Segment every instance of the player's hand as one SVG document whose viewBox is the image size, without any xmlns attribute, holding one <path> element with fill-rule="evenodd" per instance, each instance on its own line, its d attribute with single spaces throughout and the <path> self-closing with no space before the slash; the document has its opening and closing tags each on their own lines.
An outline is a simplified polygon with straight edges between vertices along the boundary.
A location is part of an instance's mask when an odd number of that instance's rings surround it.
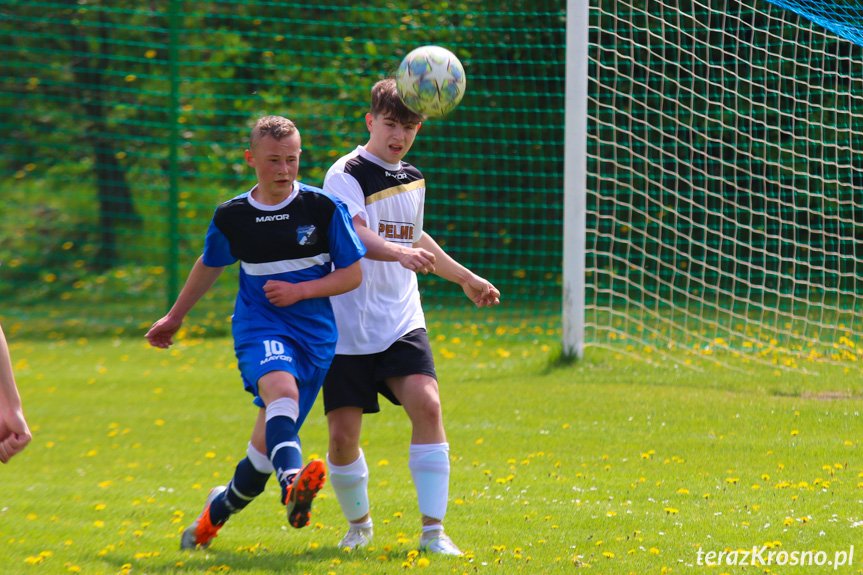
<svg viewBox="0 0 863 575">
<path fill-rule="evenodd" d="M 461 285 L 465 294 L 474 302 L 477 307 L 491 307 L 500 303 L 500 292 L 489 282 L 483 278 L 474 275 Z"/>
<path fill-rule="evenodd" d="M 179 330 L 182 325 L 182 319 L 178 320 L 169 316 L 165 316 L 153 324 L 145 336 L 151 346 L 164 349 L 170 347 L 173 343 L 173 337 Z"/>
<path fill-rule="evenodd" d="M 263 288 L 268 299 L 272 304 L 278 307 L 287 307 L 303 299 L 301 291 L 297 284 L 285 281 L 272 280 L 268 280 Z"/>
<path fill-rule="evenodd" d="M 398 257 L 399 263 L 405 268 L 411 271 L 425 275 L 429 273 L 434 273 L 435 269 L 435 255 L 431 252 L 422 248 L 406 248 Z"/>
<path fill-rule="evenodd" d="M 32 436 L 22 412 L 18 410 L 0 415 L 0 463 L 6 463 L 16 454 L 20 452 L 29 444 Z"/>
</svg>

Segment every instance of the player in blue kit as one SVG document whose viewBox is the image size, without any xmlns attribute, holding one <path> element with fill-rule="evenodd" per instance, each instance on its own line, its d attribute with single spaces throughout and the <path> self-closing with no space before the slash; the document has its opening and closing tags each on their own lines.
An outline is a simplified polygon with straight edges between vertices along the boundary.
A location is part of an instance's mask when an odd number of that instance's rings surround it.
<svg viewBox="0 0 863 575">
<path fill-rule="evenodd" d="M 244 384 L 259 409 L 246 456 L 237 466 L 229 484 L 211 489 L 203 511 L 182 535 L 181 549 L 207 547 L 230 516 L 244 508 L 263 491 L 270 475 L 275 471 L 290 525 L 298 528 L 309 524 L 312 500 L 324 484 L 326 473 L 322 460 L 313 460 L 304 467 L 298 431 L 315 401 L 336 349 L 337 330 L 329 297 L 355 289 L 363 278 L 359 261 L 366 252 L 344 203 L 325 192 L 297 181 L 301 149 L 301 136 L 290 119 L 269 115 L 255 123 L 244 159 L 255 171 L 258 183 L 249 191 L 218 206 L 209 227 L 202 256 L 196 261 L 182 290 L 169 313 L 154 324 L 145 336 L 153 347 L 169 348 L 187 313 L 213 285 L 226 266 L 240 261 L 239 286 L 232 323 L 235 351 Z"/>
</svg>

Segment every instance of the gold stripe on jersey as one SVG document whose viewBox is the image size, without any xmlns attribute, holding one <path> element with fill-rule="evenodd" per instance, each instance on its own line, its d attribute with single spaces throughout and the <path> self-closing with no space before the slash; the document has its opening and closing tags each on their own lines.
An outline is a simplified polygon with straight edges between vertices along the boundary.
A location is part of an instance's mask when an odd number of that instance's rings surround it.
<svg viewBox="0 0 863 575">
<path fill-rule="evenodd" d="M 365 205 L 369 205 L 377 201 L 392 197 L 399 194 L 426 187 L 424 179 L 420 179 L 409 183 L 382 190 L 365 198 Z"/>
</svg>

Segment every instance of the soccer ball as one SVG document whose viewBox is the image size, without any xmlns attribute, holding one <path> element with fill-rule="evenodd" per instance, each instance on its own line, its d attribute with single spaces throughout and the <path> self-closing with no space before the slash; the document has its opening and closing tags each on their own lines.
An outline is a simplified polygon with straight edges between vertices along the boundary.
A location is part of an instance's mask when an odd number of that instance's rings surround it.
<svg viewBox="0 0 863 575">
<path fill-rule="evenodd" d="M 446 114 L 458 105 L 465 93 L 466 78 L 463 66 L 456 56 L 448 50 L 439 46 L 423 46 L 412 51 L 403 59 L 395 75 L 398 94 L 405 105 L 414 112 L 430 117 L 440 116 Z"/>
</svg>

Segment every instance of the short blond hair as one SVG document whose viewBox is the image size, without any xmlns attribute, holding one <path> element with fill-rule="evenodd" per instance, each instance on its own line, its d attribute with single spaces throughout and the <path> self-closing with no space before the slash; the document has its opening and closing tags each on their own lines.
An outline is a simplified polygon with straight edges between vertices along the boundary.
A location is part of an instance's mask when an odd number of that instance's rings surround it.
<svg viewBox="0 0 863 575">
<path fill-rule="evenodd" d="M 298 131 L 296 125 L 290 120 L 284 117 L 271 115 L 260 118 L 256 123 L 251 132 L 250 141 L 250 149 L 254 147 L 264 135 L 269 135 L 277 140 L 281 140 L 286 137 L 290 136 Z"/>
</svg>

